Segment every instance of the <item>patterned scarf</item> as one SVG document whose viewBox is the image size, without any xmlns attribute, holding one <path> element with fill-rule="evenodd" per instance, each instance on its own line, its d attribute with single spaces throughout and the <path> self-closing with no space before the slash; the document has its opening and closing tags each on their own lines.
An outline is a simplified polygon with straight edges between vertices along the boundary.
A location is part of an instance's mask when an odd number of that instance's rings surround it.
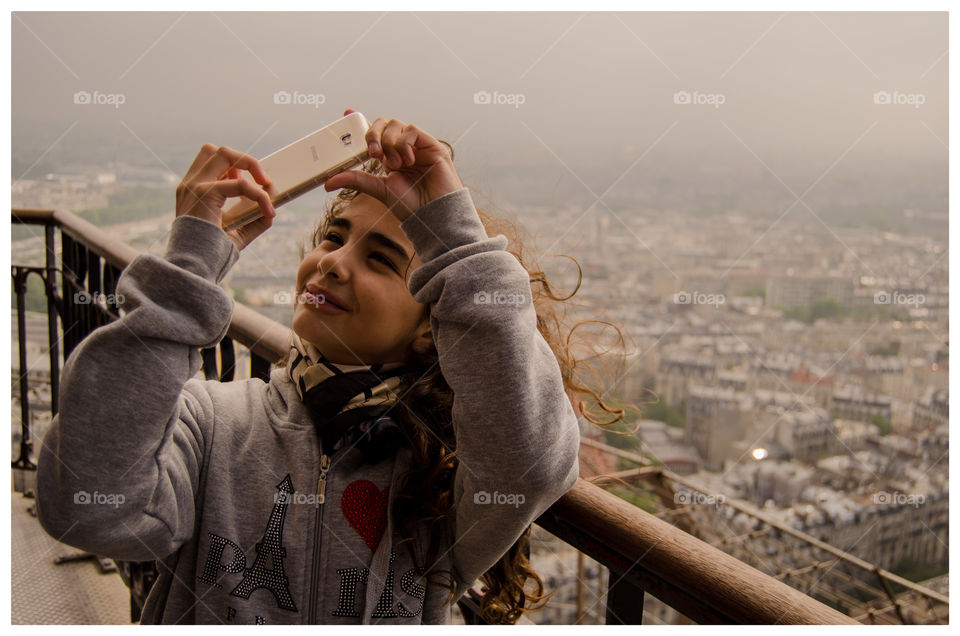
<svg viewBox="0 0 960 636">
<path fill-rule="evenodd" d="M 399 426 L 388 417 L 384 417 L 398 400 L 397 389 L 401 381 L 400 375 L 406 370 L 403 363 L 378 363 L 370 366 L 337 364 L 327 360 L 317 348 L 294 332 L 287 366 L 289 375 L 316 425 L 324 454 L 331 454 L 341 448 L 355 445 L 364 455 L 369 463 L 376 463 L 393 454 L 404 440 Z"/>
</svg>

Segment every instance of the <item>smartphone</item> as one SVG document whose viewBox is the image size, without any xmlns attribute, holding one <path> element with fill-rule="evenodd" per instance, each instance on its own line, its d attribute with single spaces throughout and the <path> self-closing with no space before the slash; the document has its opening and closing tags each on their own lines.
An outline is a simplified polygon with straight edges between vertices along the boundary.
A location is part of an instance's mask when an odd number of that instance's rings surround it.
<svg viewBox="0 0 960 636">
<path fill-rule="evenodd" d="M 321 185 L 332 176 L 365 161 L 369 157 L 365 137 L 370 124 L 360 112 L 354 112 L 258 160 L 271 183 L 267 191 L 275 208 Z M 243 198 L 221 214 L 221 225 L 224 231 L 231 231 L 261 218 L 263 214 L 256 202 Z"/>
</svg>

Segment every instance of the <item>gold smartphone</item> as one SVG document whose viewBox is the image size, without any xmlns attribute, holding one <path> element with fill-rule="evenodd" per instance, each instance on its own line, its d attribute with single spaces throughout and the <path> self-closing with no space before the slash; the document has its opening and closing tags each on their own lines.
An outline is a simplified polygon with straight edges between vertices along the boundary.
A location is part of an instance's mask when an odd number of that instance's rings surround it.
<svg viewBox="0 0 960 636">
<path fill-rule="evenodd" d="M 360 112 L 354 112 L 294 142 L 259 160 L 261 166 L 272 184 L 267 190 L 275 208 L 321 185 L 332 176 L 365 161 L 368 157 L 365 135 L 370 124 Z M 224 231 L 231 231 L 261 218 L 263 214 L 256 202 L 243 198 L 221 214 L 221 225 Z"/>
</svg>

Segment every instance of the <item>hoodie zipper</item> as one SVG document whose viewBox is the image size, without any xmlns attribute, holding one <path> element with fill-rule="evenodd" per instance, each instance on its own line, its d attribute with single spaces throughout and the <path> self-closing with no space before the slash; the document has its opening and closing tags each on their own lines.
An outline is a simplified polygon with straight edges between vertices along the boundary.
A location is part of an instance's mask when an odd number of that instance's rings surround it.
<svg viewBox="0 0 960 636">
<path fill-rule="evenodd" d="M 309 610 L 309 624 L 317 624 L 317 590 L 319 578 L 319 564 L 321 547 L 322 525 L 322 514 L 325 501 L 325 490 L 328 470 L 330 466 L 330 456 L 322 454 L 320 460 L 320 470 L 317 488 L 317 511 L 314 540 L 313 561 L 311 575 Z"/>
</svg>

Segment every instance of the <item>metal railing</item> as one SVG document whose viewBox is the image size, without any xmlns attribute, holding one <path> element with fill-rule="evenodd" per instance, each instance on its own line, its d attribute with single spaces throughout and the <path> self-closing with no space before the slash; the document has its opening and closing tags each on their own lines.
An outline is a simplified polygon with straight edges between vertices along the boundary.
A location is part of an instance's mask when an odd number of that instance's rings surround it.
<svg viewBox="0 0 960 636">
<path fill-rule="evenodd" d="M 948 624 L 949 600 L 946 595 L 900 576 L 877 565 L 777 520 L 733 497 L 724 497 L 723 506 L 752 520 L 751 529 L 738 535 L 718 513 L 719 509 L 714 503 L 676 505 L 679 489 L 703 494 L 708 499 L 717 495 L 693 479 L 653 464 L 647 457 L 590 439 L 584 439 L 581 443 L 637 466 L 605 477 L 604 481 L 619 481 L 634 485 L 645 482 L 661 493 L 661 500 L 666 502 L 657 517 L 696 534 L 711 544 L 734 553 L 736 557 L 778 580 L 790 580 L 794 589 L 813 591 L 828 603 L 846 608 L 856 620 L 870 624 Z M 933 530 L 947 531 L 946 498 L 944 494 L 944 511 L 936 513 L 939 523 L 926 518 Z M 764 546 L 776 545 L 773 556 Z M 942 541 L 934 533 L 933 540 Z M 903 540 L 898 531 L 896 540 Z"/>
<path fill-rule="evenodd" d="M 848 616 L 758 570 L 591 483 L 582 479 L 537 520 L 536 524 L 609 569 L 606 599 L 606 624 L 641 624 L 645 594 L 649 594 L 697 623 L 772 624 L 860 624 Z M 116 303 L 78 302 L 80 293 L 112 299 L 122 270 L 139 252 L 77 216 L 65 211 L 12 209 L 12 224 L 43 225 L 47 264 L 43 267 L 13 265 L 12 272 L 17 299 L 22 424 L 19 459 L 13 462 L 14 471 L 35 471 L 30 435 L 25 320 L 26 279 L 32 272 L 43 278 L 47 301 L 52 416 L 57 413 L 61 342 L 65 361 L 77 344 L 92 331 L 118 317 Z M 235 369 L 234 342 L 248 348 L 250 353 L 250 376 L 269 381 L 270 365 L 285 356 L 289 329 L 236 302 L 232 323 L 218 347 L 201 351 L 206 379 L 232 381 Z M 139 620 L 141 606 L 156 576 L 155 563 L 117 563 L 131 592 L 131 621 Z M 480 623 L 480 593 L 471 589 L 458 603 L 466 623 Z M 60 230 L 61 248 L 58 260 L 54 232 Z"/>
</svg>

